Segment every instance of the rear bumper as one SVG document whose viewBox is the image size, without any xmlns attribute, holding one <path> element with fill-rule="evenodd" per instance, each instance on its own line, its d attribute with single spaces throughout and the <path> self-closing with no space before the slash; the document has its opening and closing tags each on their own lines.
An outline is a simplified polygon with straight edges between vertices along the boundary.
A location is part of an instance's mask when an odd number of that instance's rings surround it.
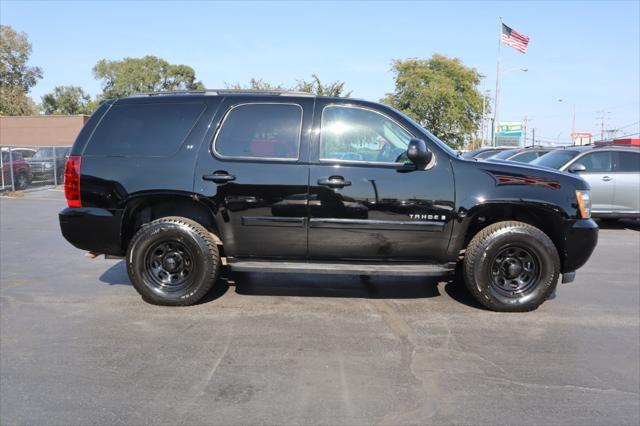
<svg viewBox="0 0 640 426">
<path fill-rule="evenodd" d="M 124 256 L 124 251 L 121 240 L 121 214 L 119 211 L 113 212 L 105 209 L 93 208 L 66 208 L 59 213 L 59 220 L 62 233 L 65 239 L 78 249 L 117 256 Z"/>
<path fill-rule="evenodd" d="M 564 274 L 572 272 L 584 265 L 590 257 L 597 244 L 598 238 L 598 225 L 591 219 L 583 219 L 579 220 L 565 221 L 564 238 L 564 252 L 562 268 L 561 272 Z"/>
</svg>

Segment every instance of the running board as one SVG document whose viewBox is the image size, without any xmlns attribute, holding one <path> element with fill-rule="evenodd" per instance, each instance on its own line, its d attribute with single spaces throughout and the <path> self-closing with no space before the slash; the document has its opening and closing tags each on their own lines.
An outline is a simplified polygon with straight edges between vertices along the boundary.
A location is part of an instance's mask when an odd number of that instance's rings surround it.
<svg viewBox="0 0 640 426">
<path fill-rule="evenodd" d="M 343 262 L 283 261 L 230 261 L 228 265 L 233 271 L 248 272 L 306 273 L 335 274 L 370 275 L 426 276 L 438 276 L 452 274 L 455 269 L 455 264 L 423 263 L 347 263 Z"/>
</svg>

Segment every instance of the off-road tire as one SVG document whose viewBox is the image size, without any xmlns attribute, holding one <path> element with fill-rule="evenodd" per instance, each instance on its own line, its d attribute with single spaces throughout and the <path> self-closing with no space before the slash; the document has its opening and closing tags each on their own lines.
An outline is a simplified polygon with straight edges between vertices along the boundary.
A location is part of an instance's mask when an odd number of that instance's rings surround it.
<svg viewBox="0 0 640 426">
<path fill-rule="evenodd" d="M 538 228 L 522 222 L 514 221 L 503 221 L 488 226 L 475 235 L 467 247 L 463 263 L 463 274 L 465 283 L 469 291 L 479 303 L 492 310 L 506 312 L 521 312 L 534 310 L 553 294 L 557 285 L 560 268 L 560 259 L 556 248 L 550 238 Z M 520 248 L 530 254 L 533 260 L 537 260 L 537 279 L 532 281 L 531 287 L 521 294 L 505 295 L 502 287 L 495 284 L 493 280 L 495 270 L 501 268 L 495 267 L 500 261 L 499 255 L 512 247 Z"/>
<path fill-rule="evenodd" d="M 15 189 L 18 190 L 22 190 L 28 187 L 29 181 L 28 176 L 25 172 L 21 172 L 16 175 L 15 180 Z"/>
<path fill-rule="evenodd" d="M 126 260 L 128 275 L 133 285 L 145 301 L 156 305 L 185 306 L 194 304 L 209 292 L 216 282 L 220 267 L 220 258 L 216 244 L 210 233 L 200 223 L 181 217 L 163 217 L 142 226 L 133 237 L 128 247 Z M 185 266 L 179 274 L 170 274 L 181 261 L 183 266 L 188 264 L 190 269 Z M 159 282 L 163 277 L 170 282 L 177 275 L 182 282 L 176 284 Z M 164 269 L 168 261 L 169 270 Z M 160 257 L 158 253 L 165 253 Z"/>
</svg>

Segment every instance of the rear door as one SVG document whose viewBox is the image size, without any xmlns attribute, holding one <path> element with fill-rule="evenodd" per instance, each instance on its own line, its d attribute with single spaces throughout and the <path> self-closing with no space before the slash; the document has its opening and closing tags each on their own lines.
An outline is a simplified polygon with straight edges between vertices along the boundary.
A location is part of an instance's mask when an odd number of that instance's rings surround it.
<svg viewBox="0 0 640 426">
<path fill-rule="evenodd" d="M 314 129 L 320 129 L 311 149 L 309 208 L 309 258 L 314 259 L 363 260 L 378 259 L 401 260 L 437 260 L 446 250 L 450 236 L 454 201 L 453 177 L 449 158 L 443 153 L 434 149 L 434 161 L 424 169 L 418 170 L 405 164 L 407 146 L 412 137 L 416 137 L 409 126 L 389 111 L 377 109 L 373 106 L 317 99 Z"/>
<path fill-rule="evenodd" d="M 614 168 L 615 190 L 613 200 L 613 207 L 616 212 L 631 214 L 632 213 L 640 213 L 640 152 L 618 151 L 614 151 L 615 160 Z"/>
<path fill-rule="evenodd" d="M 279 96 L 265 98 L 230 96 L 222 102 L 199 154 L 194 183 L 195 192 L 205 198 L 215 210 L 226 255 L 232 257 L 258 257 L 305 258 L 307 254 L 307 243 L 306 216 L 309 168 L 307 159 L 308 141 L 312 119 L 314 98 L 287 98 Z"/>
<path fill-rule="evenodd" d="M 614 207 L 613 202 L 615 186 L 615 177 L 613 171 L 613 162 L 612 151 L 596 149 L 576 158 L 572 163 L 580 163 L 584 165 L 586 170 L 578 174 L 589 183 L 591 187 L 592 211 L 595 213 L 604 213 L 613 211 Z M 567 169 L 571 167 L 570 164 Z"/>
</svg>

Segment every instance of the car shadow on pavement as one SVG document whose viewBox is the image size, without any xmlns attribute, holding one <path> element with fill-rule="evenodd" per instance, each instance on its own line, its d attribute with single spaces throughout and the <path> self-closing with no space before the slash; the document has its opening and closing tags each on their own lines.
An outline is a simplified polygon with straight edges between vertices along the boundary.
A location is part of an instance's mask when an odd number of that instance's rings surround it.
<svg viewBox="0 0 640 426">
<path fill-rule="evenodd" d="M 427 277 L 406 277 L 374 276 L 368 279 L 361 280 L 359 276 L 347 275 L 288 274 L 271 273 L 228 273 L 229 284 L 235 286 L 235 291 L 239 294 L 245 295 L 274 296 L 314 297 L 361 298 L 382 299 L 407 299 L 428 298 L 440 296 L 437 284 L 440 279 Z"/>
<path fill-rule="evenodd" d="M 111 285 L 131 285 L 126 269 L 126 264 L 124 260 L 122 260 L 112 265 L 112 266 L 102 273 L 99 279 L 102 282 Z"/>
<path fill-rule="evenodd" d="M 597 222 L 600 229 L 607 230 L 627 230 L 640 231 L 640 220 L 629 219 L 613 220 L 598 219 Z"/>
<path fill-rule="evenodd" d="M 373 276 L 362 281 L 359 276 L 345 275 L 290 274 L 272 273 L 247 273 L 222 270 L 217 285 L 201 300 L 196 304 L 203 304 L 218 299 L 234 286 L 236 293 L 243 295 L 264 296 L 320 297 L 385 299 L 415 299 L 441 297 L 438 284 L 444 282 L 443 288 L 447 295 L 456 301 L 473 308 L 484 309 L 468 292 L 462 282 L 456 282 L 453 277 L 417 277 Z M 126 263 L 121 261 L 114 264 L 99 277 L 100 281 L 109 285 L 131 285 L 126 270 Z"/>
</svg>

